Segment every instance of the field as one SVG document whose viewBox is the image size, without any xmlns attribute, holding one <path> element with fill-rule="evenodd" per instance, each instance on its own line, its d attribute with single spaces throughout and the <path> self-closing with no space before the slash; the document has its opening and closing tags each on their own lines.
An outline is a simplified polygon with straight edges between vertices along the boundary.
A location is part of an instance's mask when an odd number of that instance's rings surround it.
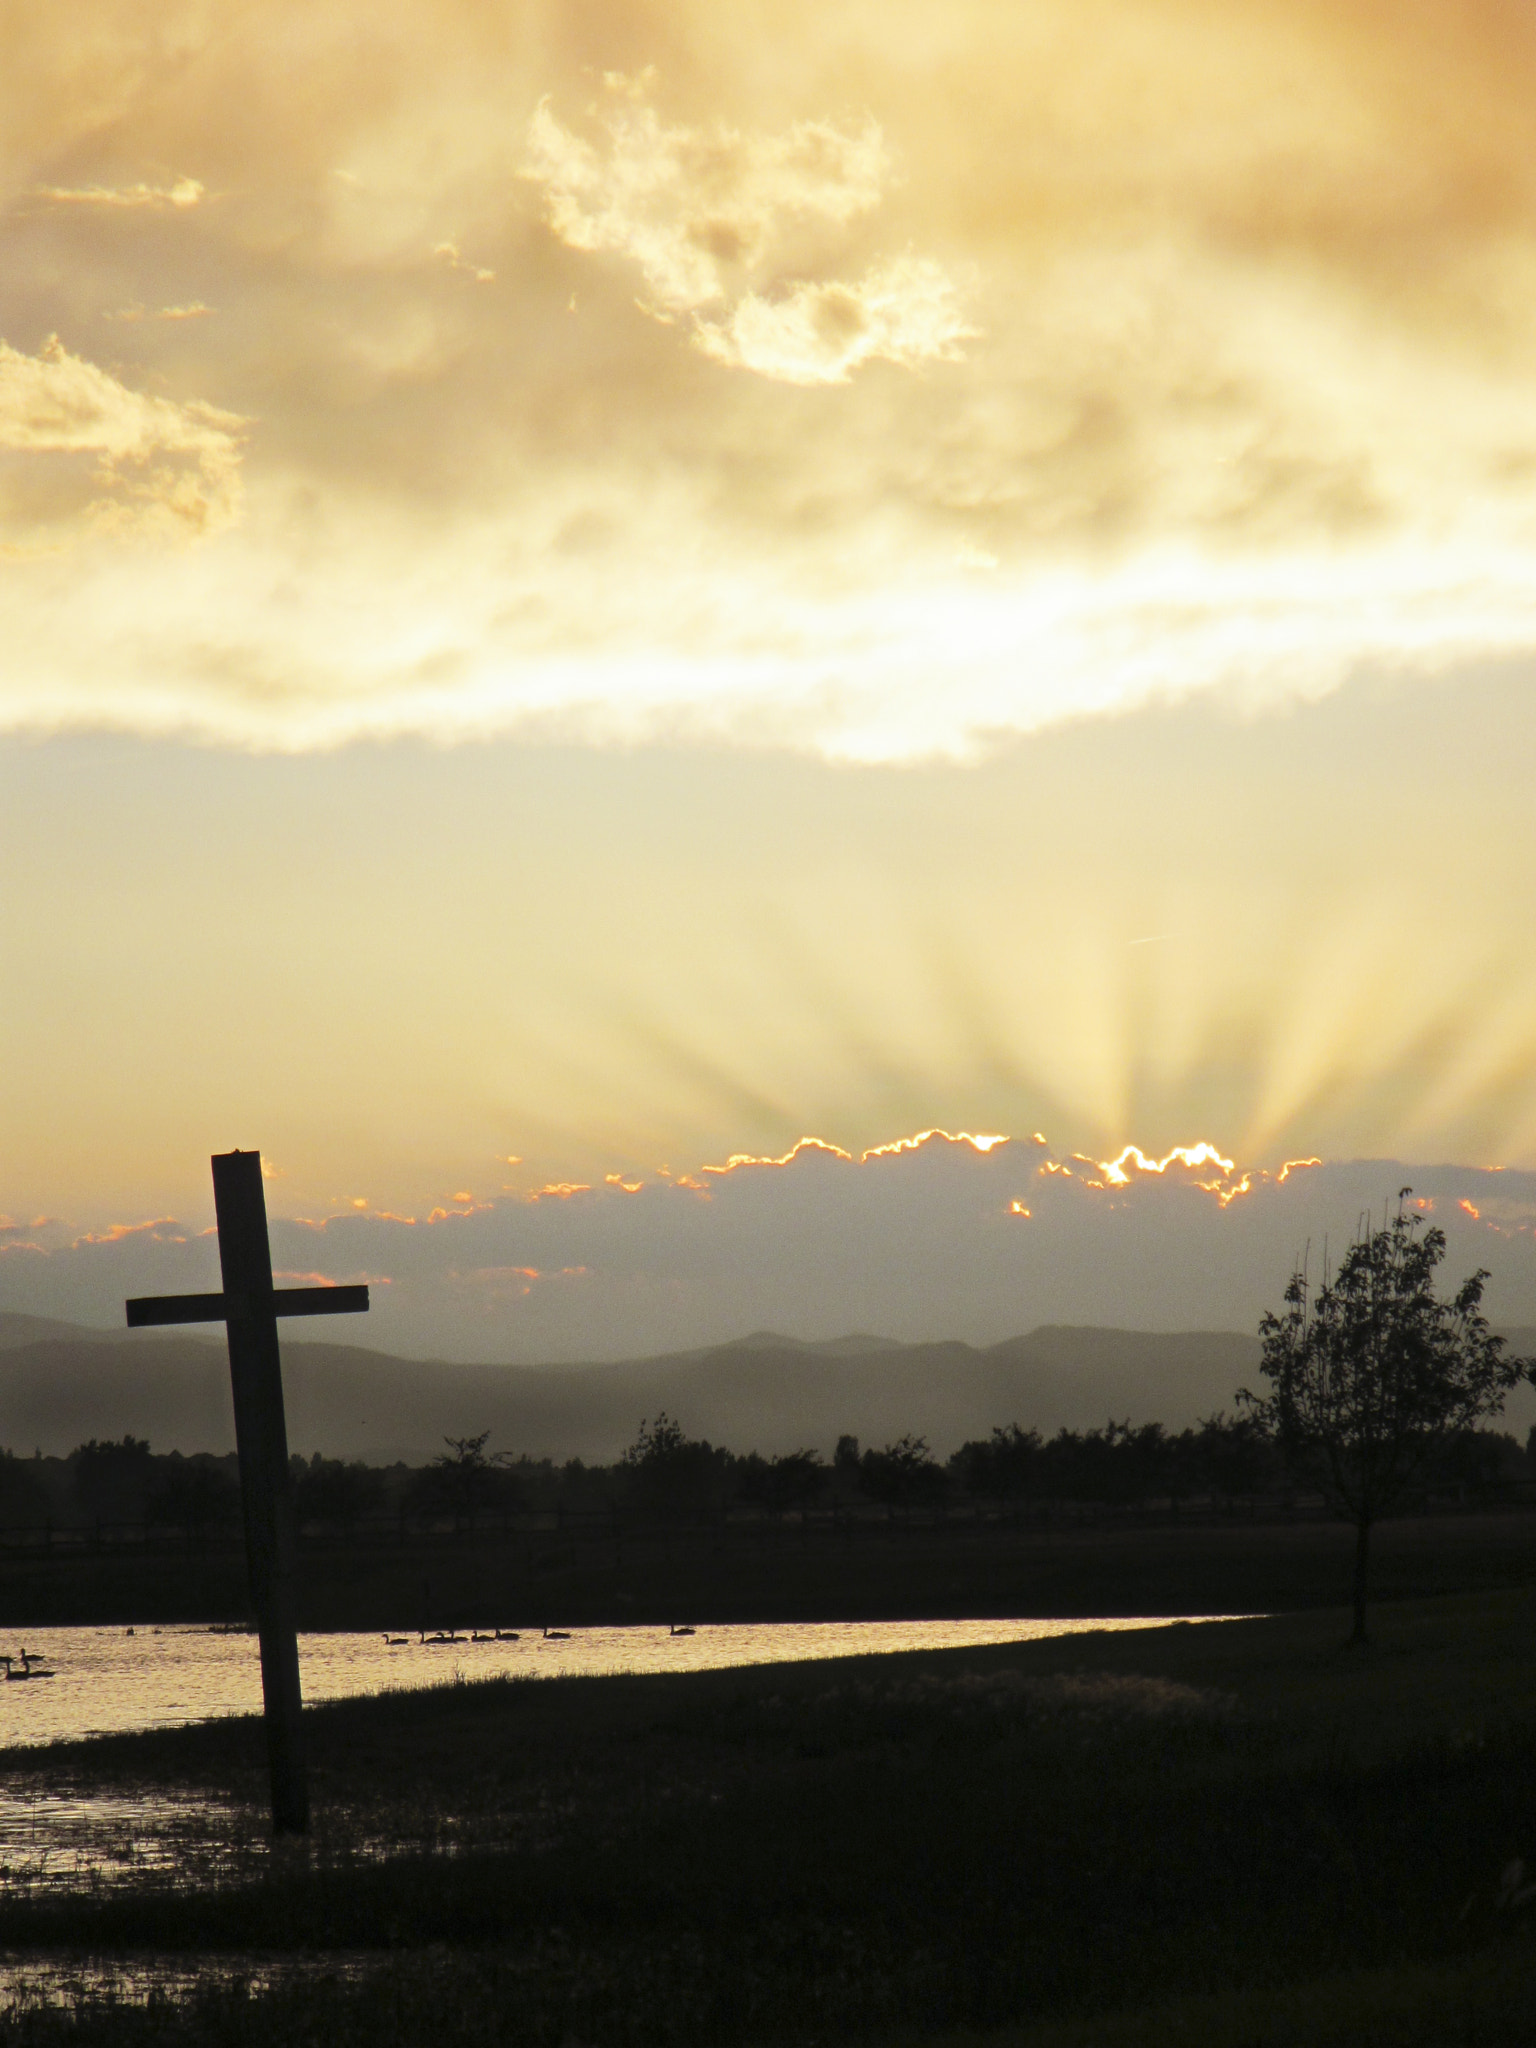
<svg viewBox="0 0 1536 2048">
<path fill-rule="evenodd" d="M 1536 1866 L 1536 1599 L 1527 1585 L 1384 1604 L 1370 1650 L 1344 1650 L 1345 1616 L 1325 1608 L 1268 1619 L 965 1651 L 673 1677 L 479 1683 L 326 1706 L 308 1715 L 319 1826 L 311 1844 L 266 1846 L 261 1832 L 261 1733 L 242 1721 L 11 1756 L 3 1789 L 93 1797 L 198 1795 L 226 1838 L 187 1837 L 133 1882 L 10 1885 L 0 1900 L 0 1949 L 59 1961 L 109 1954 L 144 1980 L 169 1971 L 178 1995 L 19 2010 L 8 2025 L 18 2041 L 225 2042 L 624 2044 L 878 2042 L 1066 2048 L 1068 2043 L 1527 2043 L 1536 1999 L 1536 1894 L 1518 1861 Z"/>
<path fill-rule="evenodd" d="M 1340 1523 L 1320 1518 L 1172 1520 L 1162 1512 L 1014 1524 L 873 1514 L 809 1528 L 767 1521 L 609 1534 L 579 1528 L 503 1537 L 496 1533 L 403 1543 L 305 1540 L 298 1584 L 299 1626 L 313 1630 L 568 1625 L 634 1622 L 954 1617 L 1203 1614 L 1286 1611 L 1334 1604 L 1347 1596 L 1353 1537 Z M 243 1621 L 248 1613 L 244 1551 L 233 1539 L 218 1548 L 145 1551 L 0 1551 L 0 1626 L 31 1629 L 64 1625 Z M 1526 1510 L 1420 1515 L 1381 1525 L 1373 1543 L 1375 1585 L 1382 1598 L 1406 1599 L 1525 1583 L 1536 1557 L 1536 1514 Z"/>
</svg>

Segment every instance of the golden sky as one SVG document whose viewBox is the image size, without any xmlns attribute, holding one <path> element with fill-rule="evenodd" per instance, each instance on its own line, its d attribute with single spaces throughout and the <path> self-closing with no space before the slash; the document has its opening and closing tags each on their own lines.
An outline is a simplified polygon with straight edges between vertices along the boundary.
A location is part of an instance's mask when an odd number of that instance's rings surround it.
<svg viewBox="0 0 1536 2048">
<path fill-rule="evenodd" d="M 1210 1141 L 1256 1166 L 1311 1153 L 1536 1166 L 1536 972 L 1529 941 L 1536 752 L 1536 16 L 1507 0 L 700 4 L 0 4 L 0 1128 L 0 1212 L 98 1225 L 205 1206 L 208 1151 L 258 1143 L 275 1161 L 274 1209 L 398 1206 L 785 1149 L 808 1131 L 855 1151 L 937 1124 L 1112 1152 Z"/>
</svg>

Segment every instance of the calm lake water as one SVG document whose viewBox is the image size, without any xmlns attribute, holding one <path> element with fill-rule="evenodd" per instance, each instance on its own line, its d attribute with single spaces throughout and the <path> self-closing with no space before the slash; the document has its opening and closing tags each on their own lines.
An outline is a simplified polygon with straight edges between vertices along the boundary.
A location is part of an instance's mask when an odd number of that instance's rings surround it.
<svg viewBox="0 0 1536 2048">
<path fill-rule="evenodd" d="M 565 1640 L 529 1632 L 516 1639 L 389 1644 L 378 1634 L 317 1634 L 299 1638 L 305 1700 L 318 1701 L 496 1674 L 533 1677 L 698 1670 L 920 1649 L 940 1649 L 1169 1625 L 1181 1617 L 1096 1619 L 743 1624 L 700 1628 L 691 1635 L 671 1635 L 665 1627 L 631 1625 L 573 1631 Z M 24 1634 L 11 1648 L 27 1650 L 55 1675 L 0 1685 L 0 1747 L 29 1746 L 89 1735 L 175 1725 L 219 1715 L 259 1712 L 262 1703 L 256 1637 L 194 1629 L 59 1628 Z"/>
</svg>

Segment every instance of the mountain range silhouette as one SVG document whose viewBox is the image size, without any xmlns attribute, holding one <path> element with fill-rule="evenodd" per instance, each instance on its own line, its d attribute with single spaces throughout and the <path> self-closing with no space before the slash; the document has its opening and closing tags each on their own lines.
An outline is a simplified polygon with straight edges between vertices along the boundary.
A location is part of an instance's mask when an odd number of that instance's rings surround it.
<svg viewBox="0 0 1536 2048">
<path fill-rule="evenodd" d="M 493 1450 L 608 1463 L 634 1440 L 641 1420 L 665 1408 L 692 1436 L 767 1455 L 808 1446 L 829 1455 L 841 1433 L 878 1446 L 909 1431 L 925 1435 L 939 1456 L 1003 1423 L 1054 1431 L 1099 1426 L 1111 1417 L 1179 1429 L 1219 1410 L 1233 1411 L 1238 1388 L 1258 1383 L 1258 1339 L 1231 1330 L 1166 1333 L 1049 1324 L 987 1348 L 957 1342 L 905 1343 L 862 1332 L 814 1342 L 763 1330 L 708 1348 L 614 1363 L 551 1366 L 493 1365 L 414 1360 L 334 1342 L 283 1341 L 289 1442 L 297 1453 L 418 1463 L 436 1454 L 444 1438 L 490 1429 Z M 156 1451 L 232 1450 L 233 1430 L 226 1356 L 221 1337 L 99 1331 L 30 1316 L 0 1313 L 0 1443 L 19 1453 L 63 1454 L 88 1438 L 147 1437 Z M 1536 1395 L 1522 1388 L 1502 1425 L 1523 1432 L 1536 1418 Z M 1536 1353 L 1536 1331 L 1511 1331 L 1512 1349 Z"/>
</svg>

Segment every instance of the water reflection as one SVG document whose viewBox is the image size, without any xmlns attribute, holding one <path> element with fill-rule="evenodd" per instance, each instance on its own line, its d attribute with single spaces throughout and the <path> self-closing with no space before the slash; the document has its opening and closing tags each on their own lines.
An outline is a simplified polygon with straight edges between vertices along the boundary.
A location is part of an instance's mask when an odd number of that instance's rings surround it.
<svg viewBox="0 0 1536 2048">
<path fill-rule="evenodd" d="M 0 1725 L 12 1746 L 0 1784 L 0 1884 L 11 1898 L 190 1886 L 202 1890 L 256 1878 L 277 1858 L 298 1857 L 321 1869 L 410 1851 L 452 1855 L 475 1847 L 535 1845 L 560 1818 L 542 1797 L 526 1810 L 472 1802 L 451 1813 L 432 1800 L 371 1804 L 366 1812 L 322 1802 L 308 1841 L 273 1843 L 264 1797 L 170 1790 L 161 1783 L 100 1785 L 91 1778 L 89 1755 L 51 1761 L 43 1744 L 91 1734 L 150 1728 L 260 1709 L 259 1661 L 254 1637 L 212 1630 L 57 1629 L 27 1646 L 47 1653 L 53 1679 L 0 1687 Z M 693 1670 L 980 1645 L 1166 1625 L 1168 1621 L 1112 1620 L 749 1624 L 670 1634 L 665 1628 L 625 1626 L 507 1639 L 390 1642 L 374 1635 L 320 1635 L 301 1638 L 304 1691 L 310 1702 L 499 1674 L 538 1677 Z M 0 1968 L 0 1996 L 10 1980 Z"/>
<path fill-rule="evenodd" d="M 128 1961 L 110 1956 L 53 1956 L 0 1950 L 0 2018 L 14 2019 L 29 2009 L 52 2007 L 65 2009 L 142 2006 L 154 1999 L 185 2001 L 202 1989 L 244 1986 L 254 1995 L 300 1979 L 340 1979 L 354 1982 L 379 1963 L 376 1953 L 329 1952 L 320 1957 L 204 1951 L 191 1961 L 185 1955 L 140 1953 Z"/>
<path fill-rule="evenodd" d="M 0 1786 L 0 1887 L 8 1900 L 178 1888 L 204 1890 L 252 1878 L 267 1867 L 272 1850 L 266 1802 L 244 1802 L 201 1790 L 184 1793 L 156 1784 L 104 1788 L 44 1782 L 38 1775 Z"/>
<path fill-rule="evenodd" d="M 251 1882 L 281 1863 L 333 1870 L 407 1853 L 453 1855 L 479 1847 L 535 1847 L 564 1830 L 573 1790 L 532 1783 L 498 1799 L 457 1802 L 373 1794 L 365 1807 L 322 1800 L 309 1840 L 273 1842 L 264 1797 L 123 1782 L 103 1786 L 92 1777 L 89 1753 L 50 1756 L 46 1743 L 88 1734 L 150 1728 L 260 1709 L 259 1665 L 254 1637 L 213 1630 L 56 1629 L 26 1644 L 46 1656 L 54 1678 L 0 1686 L 0 1728 L 11 1747 L 0 1783 L 0 1887 L 12 1899 L 98 1896 L 120 1890 L 210 1889 Z M 994 1644 L 1168 1625 L 1170 1618 L 1102 1620 L 759 1624 L 702 1628 L 688 1635 L 634 1625 L 510 1639 L 390 1640 L 372 1634 L 301 1638 L 304 1692 L 314 1701 L 500 1674 L 539 1677 L 694 1670 Z M 258 1991 L 303 1974 L 351 1976 L 377 1964 L 377 1957 L 144 1956 L 128 1958 L 0 1954 L 0 2017 L 37 2005 L 187 1997 L 197 1985 L 245 1983 Z M 862 1687 L 899 1706 L 916 1687 L 962 1715 L 1017 1709 L 1024 1694 L 1075 1685 L 1082 1698 L 1041 1700 L 1046 1708 L 1089 1715 L 1189 1713 L 1188 1689 L 1144 1679 L 1022 1679 L 1016 1674 L 909 1675 L 898 1665 L 889 1679 L 830 1674 L 823 1713 Z M 769 1719 L 780 1702 L 771 1693 L 758 1704 Z"/>
<path fill-rule="evenodd" d="M 502 1673 L 530 1677 L 681 1671 L 921 1649 L 957 1648 L 1082 1633 L 1166 1626 L 1174 1617 L 1152 1619 L 911 1621 L 736 1624 L 676 1634 L 663 1627 L 629 1625 L 573 1631 L 568 1635 L 474 1636 L 386 1638 L 377 1634 L 305 1635 L 300 1640 L 303 1690 L 311 1702 Z M 42 1744 L 86 1736 L 177 1725 L 214 1716 L 261 1710 L 259 1666 L 255 1636 L 215 1629 L 60 1628 L 26 1638 L 25 1649 L 46 1661 L 54 1676 L 0 1686 L 0 1747 Z"/>
</svg>

